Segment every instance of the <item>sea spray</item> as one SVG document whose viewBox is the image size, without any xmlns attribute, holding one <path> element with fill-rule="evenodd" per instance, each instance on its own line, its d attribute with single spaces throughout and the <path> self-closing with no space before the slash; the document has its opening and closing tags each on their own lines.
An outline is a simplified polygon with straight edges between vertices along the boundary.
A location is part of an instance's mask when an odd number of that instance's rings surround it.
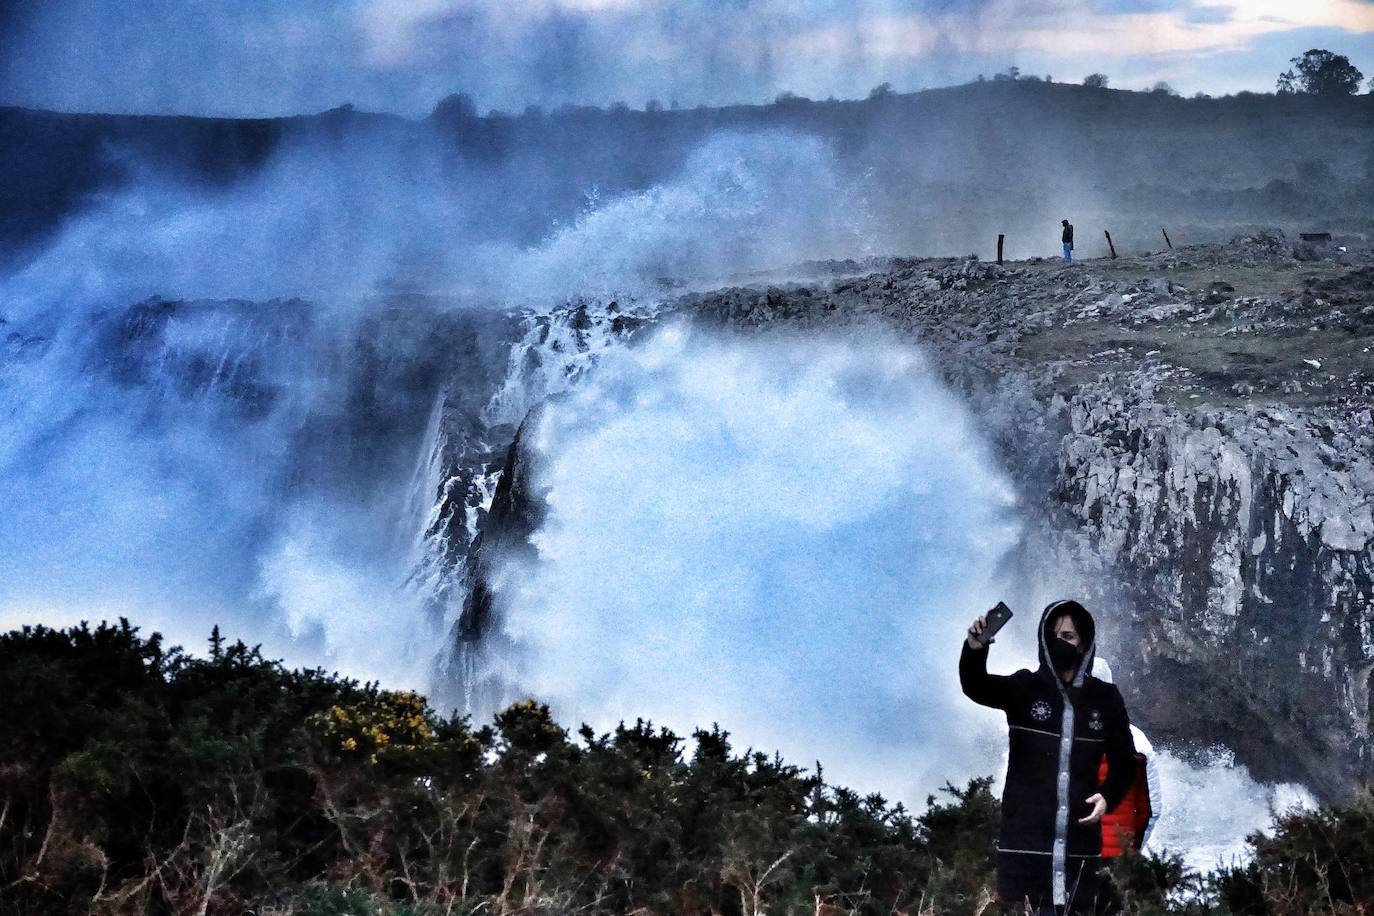
<svg viewBox="0 0 1374 916">
<path fill-rule="evenodd" d="M 668 271 L 705 283 L 725 271 L 753 269 L 860 243 L 861 212 L 847 203 L 827 144 L 784 132 L 724 133 L 699 145 L 660 185 L 592 199 L 585 211 L 532 246 L 515 245 L 501 214 L 476 207 L 477 166 L 449 163 L 438 146 L 398 151 L 361 136 L 331 147 L 298 140 L 278 151 L 258 172 L 214 188 L 133 171 L 122 189 L 91 201 L 0 283 L 5 339 L 0 358 L 0 401 L 7 432 L 0 440 L 0 517 L 7 575 L 0 585 L 0 617 L 12 624 L 125 613 L 194 647 L 213 623 L 245 625 L 275 656 L 339 668 L 360 677 L 414 677 L 415 665 L 373 667 L 379 659 L 445 651 L 426 585 L 452 584 L 415 545 L 431 527 L 428 513 L 449 478 L 435 466 L 435 401 L 445 389 L 489 407 L 483 425 L 517 424 L 527 409 L 576 379 L 555 359 L 542 379 L 511 375 L 496 398 L 484 363 L 523 357 L 494 325 L 510 307 L 542 311 L 585 292 L 604 306 L 618 296 L 623 313 L 652 306 Z M 490 498 L 493 481 L 484 468 L 476 481 L 475 509 Z M 474 455 L 502 443 L 479 428 Z M 808 173 L 812 190 L 799 194 L 789 178 Z M 475 535 L 476 512 L 465 517 L 465 544 Z"/>
<path fill-rule="evenodd" d="M 979 770 L 972 732 L 957 726 L 964 710 L 952 664 L 964 624 L 997 590 L 997 564 L 1018 535 L 1014 498 L 965 409 L 939 383 L 916 350 L 874 330 L 823 336 L 781 332 L 751 338 L 721 337 L 673 324 L 639 347 L 606 354 L 594 375 L 546 408 L 534 436 L 547 502 L 547 520 L 534 536 L 537 562 L 505 577 L 503 631 L 518 653 L 502 676 L 555 703 L 564 718 L 604 725 L 640 714 L 682 730 L 717 722 L 736 732 L 739 742 L 794 758 L 820 758 L 839 782 L 914 797 L 956 773 Z"/>
</svg>

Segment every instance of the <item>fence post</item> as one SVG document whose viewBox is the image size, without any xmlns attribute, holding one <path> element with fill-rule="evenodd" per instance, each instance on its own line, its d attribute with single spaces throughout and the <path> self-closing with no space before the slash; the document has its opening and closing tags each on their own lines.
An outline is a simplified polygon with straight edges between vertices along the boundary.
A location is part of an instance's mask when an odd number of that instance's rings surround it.
<svg viewBox="0 0 1374 916">
<path fill-rule="evenodd" d="M 1161 227 L 1162 232 L 1168 248 L 1172 250 L 1173 248 L 1171 241 L 1165 228 Z"/>
<path fill-rule="evenodd" d="M 997 239 L 997 264 L 1003 264 L 1003 252 L 1004 234 L 999 233 Z"/>
<path fill-rule="evenodd" d="M 1104 231 L 1111 255 L 1114 260 L 1118 257 L 1109 231 L 1104 230 Z"/>
</svg>

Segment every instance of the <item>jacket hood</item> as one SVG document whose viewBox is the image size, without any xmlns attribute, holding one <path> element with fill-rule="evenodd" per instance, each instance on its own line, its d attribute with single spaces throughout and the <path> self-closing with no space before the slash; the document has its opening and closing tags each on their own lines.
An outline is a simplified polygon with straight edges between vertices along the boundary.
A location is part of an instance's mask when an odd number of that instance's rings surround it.
<svg viewBox="0 0 1374 916">
<path fill-rule="evenodd" d="M 1091 615 L 1078 601 L 1063 600 L 1050 603 L 1042 614 L 1039 630 L 1038 649 L 1041 670 L 1049 673 L 1057 683 L 1062 684 L 1049 659 L 1048 640 L 1056 638 L 1051 627 L 1051 620 L 1067 613 L 1071 616 L 1082 639 L 1084 654 L 1071 682 L 1074 687 L 1081 686 L 1085 677 L 1091 673 L 1095 652 L 1095 623 Z"/>
</svg>

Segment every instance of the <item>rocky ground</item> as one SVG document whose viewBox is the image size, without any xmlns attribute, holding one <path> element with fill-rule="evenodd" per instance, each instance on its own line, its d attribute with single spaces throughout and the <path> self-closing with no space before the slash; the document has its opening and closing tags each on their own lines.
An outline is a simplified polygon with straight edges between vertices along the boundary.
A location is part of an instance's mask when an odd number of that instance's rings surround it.
<svg viewBox="0 0 1374 916">
<path fill-rule="evenodd" d="M 1296 245 L 1276 234 L 1138 257 L 1064 264 L 1056 260 L 996 264 L 969 260 L 889 261 L 871 272 L 809 284 L 728 290 L 683 298 L 677 309 L 734 327 L 880 320 L 914 336 L 979 410 L 1046 533 L 1028 546 L 1028 568 L 1057 570 L 1101 605 L 1127 610 L 1130 652 L 1113 660 L 1142 723 L 1160 740 L 1223 741 L 1260 777 L 1302 780 L 1326 797 L 1343 797 L 1371 773 L 1371 686 L 1374 658 L 1374 258 L 1368 247 Z"/>
</svg>

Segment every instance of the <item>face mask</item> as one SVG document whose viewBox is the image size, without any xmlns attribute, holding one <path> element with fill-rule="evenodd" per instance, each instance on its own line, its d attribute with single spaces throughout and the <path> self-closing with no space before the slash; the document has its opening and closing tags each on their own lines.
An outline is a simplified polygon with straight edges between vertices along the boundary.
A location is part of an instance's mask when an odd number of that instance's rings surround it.
<svg viewBox="0 0 1374 916">
<path fill-rule="evenodd" d="M 1048 652 L 1051 664 L 1055 671 L 1076 670 L 1085 653 L 1079 648 L 1056 636 L 1047 640 Z"/>
</svg>

